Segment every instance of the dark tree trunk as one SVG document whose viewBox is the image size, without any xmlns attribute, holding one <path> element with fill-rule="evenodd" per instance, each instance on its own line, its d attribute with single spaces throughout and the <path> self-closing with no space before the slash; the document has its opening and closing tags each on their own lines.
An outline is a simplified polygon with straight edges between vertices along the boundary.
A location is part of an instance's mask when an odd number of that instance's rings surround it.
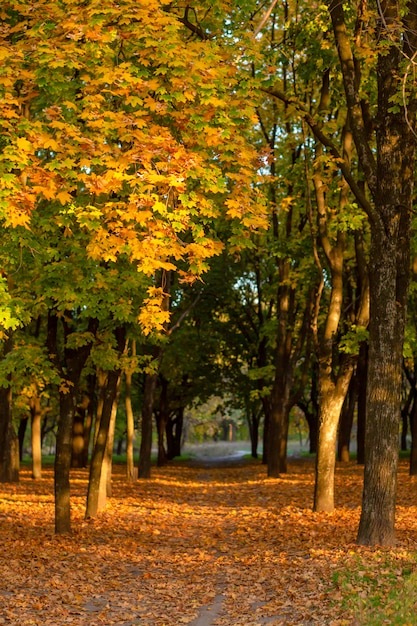
<svg viewBox="0 0 417 626">
<path fill-rule="evenodd" d="M 270 397 L 263 397 L 262 401 L 264 416 L 263 441 L 263 447 L 262 464 L 267 465 L 268 461 L 268 450 L 269 432 L 270 416 L 271 408 L 270 401 Z"/>
<path fill-rule="evenodd" d="M 417 393 L 414 394 L 414 399 L 411 411 L 410 421 L 411 431 L 411 439 L 410 462 L 410 466 L 409 470 L 410 476 L 417 476 Z"/>
<path fill-rule="evenodd" d="M 367 392 L 367 412 L 365 438 L 365 465 L 362 510 L 357 540 L 360 545 L 392 545 L 395 540 L 394 527 L 397 477 L 402 357 L 410 266 L 411 213 L 413 201 L 415 168 L 415 97 L 410 98 L 406 108 L 398 98 L 405 86 L 404 69 L 408 61 L 408 71 L 413 67 L 417 37 L 417 0 L 409 0 L 402 15 L 397 0 L 387 0 L 373 9 L 377 24 L 375 39 L 377 54 L 377 91 L 376 150 L 370 148 L 358 89 L 360 78 L 346 27 L 343 4 L 336 0 L 329 0 L 329 7 L 344 83 L 346 100 L 357 152 L 365 178 L 374 203 L 369 203 L 356 188 L 355 192 L 368 214 L 371 233 L 369 270 L 371 295 Z"/>
<path fill-rule="evenodd" d="M 96 400 L 95 396 L 96 384 L 97 379 L 96 374 L 89 374 L 87 377 L 87 390 L 88 404 L 85 415 L 84 432 L 83 457 L 83 467 L 87 467 L 89 458 L 89 450 L 96 406 Z"/>
<path fill-rule="evenodd" d="M 74 387 L 70 387 L 67 393 L 60 393 L 60 402 L 59 419 L 56 443 L 55 470 L 55 532 L 59 534 L 71 533 L 70 498 L 70 473 L 72 446 L 72 424 L 74 416 L 76 403 L 76 395 Z"/>
<path fill-rule="evenodd" d="M 289 388 L 284 389 L 276 389 L 273 395 L 270 418 L 268 440 L 268 477 L 279 477 L 281 473 L 287 473 L 287 445 L 289 422 L 289 414 L 291 407 L 288 396 Z"/>
<path fill-rule="evenodd" d="M 182 433 L 184 417 L 184 407 L 179 407 L 174 415 L 171 416 L 167 423 L 166 428 L 167 454 L 167 459 L 171 460 L 181 455 L 181 449 Z"/>
<path fill-rule="evenodd" d="M 357 365 L 357 374 L 356 372 L 358 386 L 357 407 L 357 463 L 363 465 L 365 461 L 365 434 L 366 412 L 366 401 L 367 379 L 368 347 L 366 343 L 363 343 L 360 347 L 359 357 Z"/>
<path fill-rule="evenodd" d="M 174 444 L 174 457 L 181 456 L 181 447 L 183 431 L 184 417 L 184 408 L 182 405 L 177 411 L 177 415 L 175 421 Z"/>
<path fill-rule="evenodd" d="M 164 443 L 166 428 L 169 420 L 168 407 L 168 382 L 164 376 L 159 376 L 161 388 L 159 405 L 158 409 L 155 413 L 157 427 L 158 443 L 157 465 L 161 467 L 165 465 L 168 458 Z"/>
<path fill-rule="evenodd" d="M 352 378 L 348 393 L 345 400 L 342 410 L 338 438 L 338 460 L 341 462 L 349 462 L 350 458 L 350 447 L 351 435 L 354 417 L 354 413 L 357 397 L 357 376 L 356 372 Z"/>
<path fill-rule="evenodd" d="M 14 428 L 12 420 L 12 395 L 11 386 L 6 387 L 0 387 L 0 483 L 12 483 L 19 482 L 19 468 L 20 464 L 19 453 L 19 441 Z M 12 339 L 10 334 L 5 341 L 3 352 L 4 355 L 11 351 L 12 347 Z"/>
<path fill-rule="evenodd" d="M 23 458 L 23 454 L 24 442 L 25 436 L 29 419 L 30 418 L 26 417 L 20 420 L 18 430 L 19 453 L 19 459 L 21 462 Z"/>
<path fill-rule="evenodd" d="M 251 404 L 246 410 L 251 442 L 251 454 L 252 458 L 257 459 L 258 457 L 259 433 L 260 422 L 261 416 L 261 411 Z"/>
<path fill-rule="evenodd" d="M 155 392 L 158 376 L 157 374 L 145 374 L 144 393 L 142 409 L 141 432 L 141 440 L 139 460 L 138 471 L 138 477 L 148 479 L 151 475 L 151 460 L 152 438 L 153 409 Z"/>
<path fill-rule="evenodd" d="M 404 405 L 401 409 L 401 436 L 400 440 L 401 444 L 401 451 L 407 451 L 407 442 L 408 428 L 409 422 L 411 425 L 411 414 L 412 414 L 414 398 L 416 393 L 415 384 L 412 384 L 411 388 L 410 388 Z"/>
<path fill-rule="evenodd" d="M 411 213 L 412 208 L 415 160 L 415 103 L 410 105 L 406 118 L 403 109 L 396 113 L 392 108 L 392 101 L 401 88 L 400 66 L 404 59 L 398 39 L 398 46 L 392 45 L 379 56 L 377 68 L 378 92 L 377 175 L 377 190 L 375 202 L 380 217 L 371 226 L 370 274 L 371 280 L 371 321 L 369 335 L 369 348 L 364 488 L 358 542 L 363 545 L 393 545 L 395 541 L 395 510 L 396 500 L 399 428 L 401 400 L 402 355 L 405 326 L 410 264 Z M 386 19 L 380 23 L 381 37 L 385 37 L 386 20 L 396 25 L 400 18 L 396 2 L 389 0 L 386 7 Z M 413 23 L 414 34 L 408 31 L 405 47 L 406 56 L 411 55 L 410 41 L 415 38 L 416 23 Z M 416 22 L 417 2 L 413 1 L 408 4 L 411 18 Z"/>
<path fill-rule="evenodd" d="M 71 468 L 79 468 L 84 467 L 84 461 L 85 457 L 84 450 L 84 421 L 85 409 L 81 406 L 77 406 L 74 417 L 73 426 L 72 447 Z"/>
<path fill-rule="evenodd" d="M 55 469 L 55 533 L 60 534 L 71 533 L 70 494 L 70 473 L 72 450 L 72 440 L 73 422 L 76 409 L 76 404 L 79 381 L 82 371 L 91 349 L 91 343 L 76 349 L 70 349 L 64 346 L 64 366 L 61 370 L 62 381 L 60 391 L 60 408 L 56 444 Z M 57 354 L 57 348 L 56 343 L 58 318 L 51 313 L 48 318 L 48 334 L 47 343 L 51 354 Z M 89 320 L 89 332 L 95 333 L 98 326 L 97 320 Z M 72 330 L 63 318 L 64 332 L 64 341 Z"/>
</svg>

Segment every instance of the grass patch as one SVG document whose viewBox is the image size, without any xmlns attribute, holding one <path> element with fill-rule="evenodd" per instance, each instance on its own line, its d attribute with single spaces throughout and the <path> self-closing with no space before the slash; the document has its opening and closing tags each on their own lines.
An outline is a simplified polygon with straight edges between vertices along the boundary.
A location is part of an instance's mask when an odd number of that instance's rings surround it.
<svg viewBox="0 0 417 626">
<path fill-rule="evenodd" d="M 383 624 L 407 626 L 417 626 L 417 554 L 408 552 L 404 553 L 376 551 L 350 555 L 344 568 L 334 572 L 332 579 L 335 593 L 335 597 L 343 610 L 353 615 L 355 624 L 366 626 L 379 626 Z"/>
</svg>

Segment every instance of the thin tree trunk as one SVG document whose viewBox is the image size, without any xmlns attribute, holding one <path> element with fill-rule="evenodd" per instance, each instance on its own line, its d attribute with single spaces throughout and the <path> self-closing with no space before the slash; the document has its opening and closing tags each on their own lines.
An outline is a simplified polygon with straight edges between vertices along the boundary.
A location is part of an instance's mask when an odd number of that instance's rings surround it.
<svg viewBox="0 0 417 626">
<path fill-rule="evenodd" d="M 84 430 L 83 462 L 83 468 L 88 466 L 90 442 L 93 425 L 96 406 L 95 397 L 95 393 L 97 377 L 95 373 L 87 375 L 87 387 L 88 405 L 86 411 Z"/>
<path fill-rule="evenodd" d="M 32 478 L 36 480 L 42 478 L 42 454 L 41 431 L 41 426 L 42 414 L 40 396 L 36 396 L 30 399 L 31 423 L 31 436 L 32 458 Z"/>
<path fill-rule="evenodd" d="M 168 410 L 168 382 L 164 376 L 159 376 L 161 388 L 159 406 L 156 412 L 156 417 L 158 440 L 158 449 L 157 464 L 160 468 L 167 463 L 167 455 L 164 444 L 166 428 L 169 419 Z"/>
<path fill-rule="evenodd" d="M 351 380 L 348 393 L 343 406 L 341 414 L 341 418 L 338 436 L 338 459 L 340 462 L 347 463 L 350 459 L 350 442 L 357 396 L 357 376 L 356 371 Z"/>
<path fill-rule="evenodd" d="M 411 440 L 410 459 L 410 463 L 409 472 L 410 476 L 417 476 L 417 394 L 415 393 L 412 407 L 411 412 L 410 424 L 411 428 Z"/>
<path fill-rule="evenodd" d="M 126 476 L 128 482 L 133 482 L 134 478 L 134 450 L 133 446 L 134 442 L 134 416 L 132 406 L 132 372 L 129 370 L 125 370 L 125 402 L 127 426 L 126 455 Z"/>
<path fill-rule="evenodd" d="M 20 464 L 19 451 L 19 441 L 14 428 L 12 420 L 12 393 L 10 385 L 6 387 L 0 387 L 0 483 L 12 483 L 19 482 L 19 468 Z M 3 353 L 5 355 L 12 350 L 12 337 L 9 333 L 4 344 Z"/>
<path fill-rule="evenodd" d="M 23 454 L 24 442 L 28 421 L 29 423 L 29 419 L 28 417 L 24 417 L 20 419 L 17 436 L 18 436 L 19 448 L 19 458 L 20 462 L 21 462 L 23 458 Z"/>
<path fill-rule="evenodd" d="M 366 343 L 363 343 L 360 347 L 359 356 L 357 366 L 358 387 L 357 410 L 357 463 L 363 465 L 365 461 L 365 435 L 366 413 L 367 374 L 368 352 L 368 347 Z"/>
<path fill-rule="evenodd" d="M 111 415 L 105 452 L 100 479 L 99 496 L 98 507 L 97 511 L 99 512 L 105 509 L 107 500 L 112 496 L 112 467 L 115 429 L 118 403 L 119 399 L 120 391 L 121 373 L 117 384 L 117 388 L 111 411 Z"/>
<path fill-rule="evenodd" d="M 151 460 L 152 438 L 153 410 L 155 391 L 158 377 L 157 374 L 146 374 L 145 378 L 143 404 L 142 407 L 141 434 L 141 440 L 139 460 L 138 471 L 138 477 L 146 479 L 150 478 L 151 472 Z"/>
</svg>

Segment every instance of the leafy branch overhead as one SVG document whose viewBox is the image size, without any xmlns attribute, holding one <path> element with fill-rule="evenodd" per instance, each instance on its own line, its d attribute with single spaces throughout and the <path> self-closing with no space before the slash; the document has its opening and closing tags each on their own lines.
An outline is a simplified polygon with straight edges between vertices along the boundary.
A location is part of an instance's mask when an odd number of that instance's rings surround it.
<svg viewBox="0 0 417 626">
<path fill-rule="evenodd" d="M 207 270 L 209 258 L 220 253 L 223 245 L 216 232 L 215 221 L 226 212 L 239 230 L 242 226 L 254 232 L 265 225 L 263 205 L 255 189 L 258 156 L 244 134 L 253 111 L 246 93 L 240 92 L 235 69 L 228 61 L 230 54 L 214 41 L 185 38 L 181 20 L 161 2 L 128 2 L 119 7 L 107 2 L 89 5 L 76 2 L 59 4 L 41 1 L 24 3 L 7 2 L 2 5 L 1 63 L 0 78 L 2 132 L 0 162 L 0 216 L 4 226 L 31 230 L 35 212 L 38 227 L 46 232 L 55 226 L 65 238 L 82 238 L 88 258 L 99 263 L 113 263 L 126 258 L 141 274 L 151 277 L 159 270 L 177 270 L 186 282 Z M 28 245 L 28 235 L 21 234 L 22 246 Z"/>
</svg>

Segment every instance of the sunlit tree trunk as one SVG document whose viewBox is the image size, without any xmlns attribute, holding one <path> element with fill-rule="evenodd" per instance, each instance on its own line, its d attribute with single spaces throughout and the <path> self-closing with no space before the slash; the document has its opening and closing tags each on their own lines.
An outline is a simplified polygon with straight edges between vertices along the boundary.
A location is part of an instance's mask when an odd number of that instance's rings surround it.
<svg viewBox="0 0 417 626">
<path fill-rule="evenodd" d="M 31 436 L 32 458 L 32 479 L 40 479 L 42 475 L 42 453 L 41 430 L 42 411 L 40 397 L 36 395 L 30 399 L 31 425 Z"/>
<path fill-rule="evenodd" d="M 132 482 L 134 479 L 134 416 L 132 406 L 132 372 L 129 370 L 125 370 L 125 404 L 127 425 L 126 442 L 126 477 L 128 482 Z"/>
<path fill-rule="evenodd" d="M 92 518 L 96 516 L 100 508 L 104 508 L 105 499 L 107 491 L 107 475 L 105 472 L 108 466 L 103 470 L 105 460 L 111 422 L 114 406 L 118 391 L 121 374 L 121 370 L 118 368 L 108 372 L 106 384 L 104 390 L 102 412 L 98 429 L 96 433 L 94 446 L 91 460 L 86 509 L 85 518 Z M 117 342 L 117 349 L 120 356 L 125 348 L 125 330 L 122 326 L 115 330 Z"/>
</svg>

